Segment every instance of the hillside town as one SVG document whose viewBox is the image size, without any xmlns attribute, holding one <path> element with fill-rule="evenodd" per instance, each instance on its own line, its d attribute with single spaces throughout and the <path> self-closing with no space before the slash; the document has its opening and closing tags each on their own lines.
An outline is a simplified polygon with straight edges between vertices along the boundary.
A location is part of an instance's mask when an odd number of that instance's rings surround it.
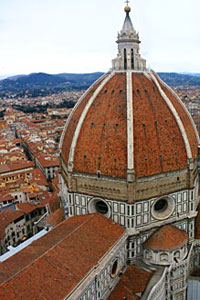
<svg viewBox="0 0 200 300">
<path fill-rule="evenodd" d="M 0 256 L 8 251 L 10 245 L 15 247 L 43 229 L 45 224 L 47 228 L 47 220 L 49 225 L 54 224 L 56 216 L 52 218 L 54 211 L 60 207 L 59 194 L 59 183 L 58 179 L 59 169 L 59 148 L 58 146 L 60 138 L 66 119 L 70 113 L 71 109 L 64 108 L 60 109 L 48 109 L 46 114 L 42 113 L 26 114 L 8 107 L 5 112 L 4 115 L 0 120 L 0 202 Z M 61 212 L 59 221 L 64 220 L 64 213 Z M 49 214 L 51 216 L 48 220 Z"/>
</svg>

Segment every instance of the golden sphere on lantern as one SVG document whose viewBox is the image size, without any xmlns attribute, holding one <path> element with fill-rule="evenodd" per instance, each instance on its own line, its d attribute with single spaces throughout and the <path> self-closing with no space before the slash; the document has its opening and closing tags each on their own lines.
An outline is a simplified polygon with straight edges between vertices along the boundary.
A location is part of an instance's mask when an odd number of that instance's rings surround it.
<svg viewBox="0 0 200 300">
<path fill-rule="evenodd" d="M 128 5 L 126 5 L 124 9 L 125 12 L 128 13 L 131 11 L 131 7 Z"/>
</svg>

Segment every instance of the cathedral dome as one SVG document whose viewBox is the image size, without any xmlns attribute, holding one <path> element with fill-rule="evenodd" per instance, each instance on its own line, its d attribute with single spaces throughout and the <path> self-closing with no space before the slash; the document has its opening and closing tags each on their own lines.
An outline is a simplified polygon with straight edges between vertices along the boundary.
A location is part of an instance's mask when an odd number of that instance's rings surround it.
<svg viewBox="0 0 200 300">
<path fill-rule="evenodd" d="M 190 184 L 187 179 L 192 177 L 188 174 L 194 167 L 198 152 L 198 135 L 191 117 L 179 98 L 172 89 L 161 80 L 155 72 L 146 70 L 146 62 L 139 56 L 139 38 L 132 25 L 128 12 L 127 12 L 123 28 L 118 38 L 119 55 L 113 62 L 113 67 L 111 71 L 104 75 L 90 87 L 77 103 L 66 124 L 61 141 L 61 164 L 67 179 L 72 181 L 67 186 L 75 186 L 80 191 L 85 192 L 83 182 L 79 184 L 73 184 L 72 176 L 83 176 L 105 180 L 115 179 L 126 184 L 132 182 L 136 183 L 157 176 L 158 182 L 162 176 L 161 188 L 145 196 L 165 194 L 165 178 L 172 176 L 170 186 L 166 187 L 168 192 L 177 189 L 176 183 L 179 182 L 179 188 L 184 188 Z M 134 199 L 144 198 L 144 194 L 138 191 L 135 185 L 135 192 Z M 101 190 L 96 189 L 96 193 L 92 188 L 94 196 L 101 194 Z M 120 199 L 123 198 L 127 200 L 127 196 L 120 195 Z M 152 189 L 149 185 L 146 189 Z"/>
<path fill-rule="evenodd" d="M 159 79 L 157 75 L 151 72 L 113 72 L 110 74 L 106 74 L 93 85 L 79 101 L 71 116 L 65 129 L 62 145 L 62 157 L 66 164 L 70 163 L 73 164 L 73 172 L 96 174 L 99 170 L 103 176 L 126 178 L 128 170 L 134 170 L 136 178 L 144 177 L 161 173 L 166 172 L 174 171 L 187 168 L 188 159 L 196 159 L 198 146 L 197 138 L 193 123 L 188 113 L 181 102 L 173 91 Z"/>
</svg>

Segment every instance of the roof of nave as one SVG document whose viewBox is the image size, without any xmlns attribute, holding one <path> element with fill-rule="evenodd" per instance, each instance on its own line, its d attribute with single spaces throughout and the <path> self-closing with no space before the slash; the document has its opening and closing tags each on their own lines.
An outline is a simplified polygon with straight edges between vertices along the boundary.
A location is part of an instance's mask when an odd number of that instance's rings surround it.
<svg viewBox="0 0 200 300">
<path fill-rule="evenodd" d="M 21 299 L 32 300 L 33 296 L 38 300 L 47 299 L 62 299 L 68 295 L 76 286 L 99 261 L 123 235 L 125 231 L 124 229 L 110 220 L 98 214 L 92 214 L 78 217 L 72 217 L 58 225 L 57 227 L 49 232 L 44 236 L 17 254 L 0 264 L 0 298 L 7 300 L 16 300 Z"/>
<path fill-rule="evenodd" d="M 63 221 L 65 220 L 65 215 L 64 208 L 62 207 L 51 213 L 47 216 L 46 221 L 48 224 L 54 227 L 55 227 Z"/>
</svg>

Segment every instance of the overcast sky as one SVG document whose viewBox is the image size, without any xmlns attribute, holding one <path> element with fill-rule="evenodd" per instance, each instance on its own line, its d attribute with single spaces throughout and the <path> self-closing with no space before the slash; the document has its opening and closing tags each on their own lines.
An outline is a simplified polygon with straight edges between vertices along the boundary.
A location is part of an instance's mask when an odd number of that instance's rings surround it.
<svg viewBox="0 0 200 300">
<path fill-rule="evenodd" d="M 125 16 L 124 9 L 124 0 L 77 0 L 73 1 L 67 0 L 0 0 L 0 75 L 27 74 L 33 72 L 59 73 L 64 72 L 78 72 L 82 73 L 100 71 L 107 71 L 111 66 L 111 60 L 117 55 L 117 46 L 116 42 L 117 33 L 122 27 Z M 130 4 L 132 8 L 131 16 L 134 27 L 139 33 L 141 41 L 141 55 L 147 59 L 147 65 L 156 71 L 195 72 L 200 72 L 200 0 L 132 0 Z"/>
</svg>

